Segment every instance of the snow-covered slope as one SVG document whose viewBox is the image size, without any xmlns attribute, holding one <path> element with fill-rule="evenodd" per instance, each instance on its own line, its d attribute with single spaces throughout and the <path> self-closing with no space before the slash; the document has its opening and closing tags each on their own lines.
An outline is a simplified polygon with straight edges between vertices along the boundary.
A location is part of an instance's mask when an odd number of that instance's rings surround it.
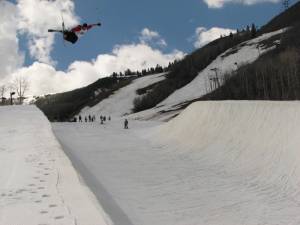
<svg viewBox="0 0 300 225">
<path fill-rule="evenodd" d="M 282 33 L 285 30 L 280 30 L 274 32 L 268 33 L 246 42 L 244 42 L 235 47 L 228 50 L 219 56 L 208 66 L 202 71 L 201 71 L 195 79 L 184 87 L 176 91 L 166 99 L 158 105 L 167 105 L 171 106 L 182 103 L 186 101 L 192 100 L 200 97 L 208 92 L 210 88 L 210 78 L 216 77 L 216 70 L 221 83 L 223 74 L 236 70 L 238 66 L 245 64 L 249 64 L 253 62 L 262 54 L 271 49 L 275 47 L 275 42 L 272 47 L 266 48 L 260 43 L 265 40 L 266 40 L 275 35 Z"/>
<path fill-rule="evenodd" d="M 136 90 L 143 88 L 160 81 L 166 78 L 164 73 L 160 74 L 150 75 L 134 80 L 131 84 L 123 88 L 122 88 L 108 98 L 102 101 L 98 104 L 90 108 L 86 107 L 78 114 L 82 115 L 101 115 L 122 116 L 125 114 L 130 114 L 133 107 L 133 100 L 137 97 Z"/>
<path fill-rule="evenodd" d="M 107 224 L 104 219 L 109 222 L 109 220 L 105 215 L 89 190 L 79 179 L 70 162 L 63 152 L 52 132 L 51 126 L 45 116 L 34 106 L 10 106 L 8 107 L 0 107 L 0 179 L 0 225 L 35 225 L 39 224 L 64 225 L 90 225 L 94 224 L 103 225 Z"/>
<path fill-rule="evenodd" d="M 81 162 L 81 166 L 90 171 L 90 178 L 97 194 L 106 200 L 104 209 L 109 210 L 112 220 L 124 225 L 237 225 L 245 224 L 250 225 L 296 225 L 300 224 L 300 149 L 300 102 L 274 102 L 226 101 L 224 102 L 204 102 L 194 103 L 173 120 L 157 127 L 147 121 L 130 121 L 128 130 L 122 129 L 120 121 L 111 121 L 103 125 L 96 123 L 76 123 L 54 124 L 54 130 L 70 153 Z"/>
<path fill-rule="evenodd" d="M 272 49 L 278 44 L 278 41 L 274 42 L 274 44 L 268 47 L 264 46 L 262 42 L 269 39 L 274 36 L 279 34 L 285 31 L 287 29 L 282 29 L 277 31 L 269 33 L 264 34 L 256 38 L 242 43 L 234 47 L 229 49 L 223 53 L 218 56 L 214 61 L 203 70 L 189 83 L 180 89 L 171 94 L 170 96 L 160 103 L 159 103 L 157 107 L 137 114 L 132 117 L 137 118 L 141 118 L 146 119 L 159 116 L 159 111 L 169 111 L 178 109 L 182 103 L 193 100 L 199 98 L 207 93 L 211 91 L 215 88 L 213 82 L 209 80 L 216 77 L 216 72 L 219 79 L 220 84 L 222 84 L 222 79 L 225 73 L 232 72 L 236 70 L 240 66 L 244 64 L 249 64 L 255 61 L 259 56 Z M 172 112 L 162 117 L 164 119 L 173 115 L 177 112 Z"/>
</svg>

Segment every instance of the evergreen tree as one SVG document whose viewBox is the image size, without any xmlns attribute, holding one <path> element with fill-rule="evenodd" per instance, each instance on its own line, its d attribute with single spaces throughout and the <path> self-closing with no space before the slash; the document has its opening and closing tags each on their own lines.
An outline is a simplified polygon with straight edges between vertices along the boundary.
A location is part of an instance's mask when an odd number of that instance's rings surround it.
<svg viewBox="0 0 300 225">
<path fill-rule="evenodd" d="M 251 36 L 252 38 L 256 37 L 257 31 L 254 23 L 252 23 L 251 30 Z"/>
<path fill-rule="evenodd" d="M 249 25 L 247 25 L 246 30 L 247 33 L 250 33 L 250 29 Z"/>
<path fill-rule="evenodd" d="M 130 69 L 127 69 L 125 72 L 125 76 L 129 76 L 133 74 L 132 73 Z"/>
</svg>

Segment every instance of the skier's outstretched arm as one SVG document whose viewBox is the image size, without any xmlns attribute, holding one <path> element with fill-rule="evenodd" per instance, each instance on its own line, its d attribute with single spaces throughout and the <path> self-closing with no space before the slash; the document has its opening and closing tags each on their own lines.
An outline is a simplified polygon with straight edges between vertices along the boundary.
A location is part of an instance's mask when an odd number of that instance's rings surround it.
<svg viewBox="0 0 300 225">
<path fill-rule="evenodd" d="M 101 26 L 101 25 L 100 21 L 99 23 L 93 24 L 89 24 L 87 27 L 87 29 L 90 29 L 95 26 Z"/>
<path fill-rule="evenodd" d="M 91 24 L 89 25 L 94 26 L 101 26 L 101 25 L 100 21 L 99 23 Z"/>
</svg>

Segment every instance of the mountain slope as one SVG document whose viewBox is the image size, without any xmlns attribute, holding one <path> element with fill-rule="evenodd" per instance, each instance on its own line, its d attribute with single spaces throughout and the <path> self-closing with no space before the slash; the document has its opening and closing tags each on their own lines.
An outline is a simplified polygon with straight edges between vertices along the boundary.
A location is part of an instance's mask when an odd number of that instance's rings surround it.
<svg viewBox="0 0 300 225">
<path fill-rule="evenodd" d="M 291 28 L 281 37 L 281 41 L 277 48 L 271 51 L 251 64 L 241 66 L 234 74 L 232 73 L 227 74 L 224 84 L 219 88 L 212 92 L 207 94 L 198 100 L 226 100 L 230 99 L 241 100 L 300 100 L 300 41 L 299 37 L 300 33 L 300 24 Z"/>
<path fill-rule="evenodd" d="M 63 93 L 48 95 L 44 97 L 38 99 L 35 104 L 43 111 L 50 121 L 67 121 L 71 119 L 83 108 L 88 106 L 92 106 L 111 95 L 115 91 L 124 86 L 130 83 L 134 78 L 124 78 L 106 77 L 99 80 L 85 87 L 81 88 L 71 91 Z"/>
<path fill-rule="evenodd" d="M 285 31 L 283 30 L 273 32 L 265 34 L 249 41 L 244 42 L 230 49 L 218 56 L 216 60 L 215 60 L 199 73 L 195 79 L 191 82 L 182 88 L 176 91 L 166 99 L 158 105 L 161 106 L 167 105 L 172 106 L 192 100 L 198 98 L 203 95 L 214 90 L 218 85 L 222 85 L 223 81 L 223 78 L 226 73 L 230 73 L 235 70 L 240 66 L 244 64 L 250 64 L 253 62 L 263 54 L 276 46 L 276 40 L 280 40 L 280 34 Z M 268 46 L 264 45 L 263 42 L 275 36 L 277 36 L 273 43 Z M 216 78 L 218 80 L 213 80 Z"/>
<path fill-rule="evenodd" d="M 113 94 L 96 105 L 92 107 L 86 107 L 81 110 L 79 114 L 84 116 L 89 115 L 102 115 L 121 116 L 132 113 L 134 99 L 138 96 L 137 91 L 145 87 L 152 85 L 165 79 L 165 73 L 160 74 L 150 75 L 135 79 L 132 83 L 120 89 Z"/>
<path fill-rule="evenodd" d="M 275 49 L 278 44 L 283 32 L 286 32 L 285 28 L 277 31 L 269 33 L 266 33 L 254 39 L 242 43 L 232 48 L 221 54 L 210 64 L 203 70 L 188 84 L 172 93 L 170 96 L 153 108 L 132 115 L 131 118 L 142 119 L 148 119 L 153 118 L 165 120 L 177 114 L 191 102 L 198 100 L 205 95 L 212 92 L 222 86 L 228 73 L 234 73 L 240 67 L 252 63 L 268 51 Z"/>
</svg>

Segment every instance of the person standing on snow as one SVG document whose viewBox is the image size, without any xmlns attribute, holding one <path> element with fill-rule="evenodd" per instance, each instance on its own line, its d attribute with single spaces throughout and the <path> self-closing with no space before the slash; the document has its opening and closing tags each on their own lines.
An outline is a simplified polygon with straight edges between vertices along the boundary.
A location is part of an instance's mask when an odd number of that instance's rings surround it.
<svg viewBox="0 0 300 225">
<path fill-rule="evenodd" d="M 128 129 L 128 120 L 126 118 L 124 121 L 124 129 Z"/>
</svg>

